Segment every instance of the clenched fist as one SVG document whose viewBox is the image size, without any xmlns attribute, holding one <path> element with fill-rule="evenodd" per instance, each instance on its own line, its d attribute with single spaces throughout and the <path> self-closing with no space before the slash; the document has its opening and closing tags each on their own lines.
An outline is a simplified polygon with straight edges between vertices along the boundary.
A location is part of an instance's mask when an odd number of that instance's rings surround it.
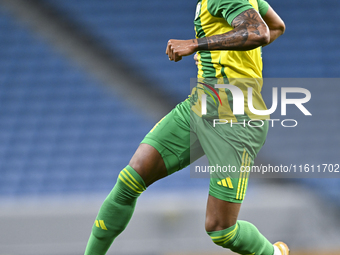
<svg viewBox="0 0 340 255">
<path fill-rule="evenodd" d="M 172 39 L 168 41 L 168 42 L 166 50 L 166 54 L 168 55 L 170 61 L 174 61 L 176 62 L 181 60 L 183 56 L 187 56 L 192 54 L 197 51 L 198 44 L 196 39 L 186 40 L 176 40 Z"/>
</svg>

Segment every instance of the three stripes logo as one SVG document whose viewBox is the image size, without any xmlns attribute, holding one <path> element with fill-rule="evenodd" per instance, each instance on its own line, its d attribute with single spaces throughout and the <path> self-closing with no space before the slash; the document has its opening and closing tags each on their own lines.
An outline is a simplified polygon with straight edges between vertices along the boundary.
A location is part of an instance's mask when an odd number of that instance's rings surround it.
<svg viewBox="0 0 340 255">
<path fill-rule="evenodd" d="M 250 172 L 245 171 L 241 171 L 240 174 L 238 183 L 236 199 L 239 200 L 244 200 L 246 191 L 248 185 L 249 175 Z M 244 150 L 242 157 L 242 164 L 241 169 L 242 167 L 245 168 L 250 167 L 252 160 L 251 156 L 247 153 L 245 149 Z"/>
<path fill-rule="evenodd" d="M 232 184 L 231 178 L 229 177 L 226 178 L 222 180 L 217 182 L 218 185 L 232 189 L 234 188 Z"/>
<path fill-rule="evenodd" d="M 95 223 L 96 227 L 100 228 L 104 230 L 108 230 L 106 226 L 105 225 L 104 221 L 102 220 L 95 220 Z"/>
<path fill-rule="evenodd" d="M 248 184 L 250 171 L 240 171 L 240 174 L 238 178 L 238 183 L 236 189 L 237 187 L 236 199 L 239 200 L 244 200 Z M 252 163 L 252 159 L 251 156 L 247 153 L 245 149 L 244 150 L 242 157 L 242 162 L 241 169 L 245 169 L 250 167 Z M 216 183 L 219 185 L 230 189 L 234 189 L 234 187 L 232 181 L 230 177 L 221 180 Z"/>
</svg>

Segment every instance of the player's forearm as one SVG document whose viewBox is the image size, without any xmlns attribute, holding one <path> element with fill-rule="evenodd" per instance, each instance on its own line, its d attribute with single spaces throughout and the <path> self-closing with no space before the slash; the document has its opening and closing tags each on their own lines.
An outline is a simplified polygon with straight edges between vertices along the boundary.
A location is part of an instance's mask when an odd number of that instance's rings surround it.
<svg viewBox="0 0 340 255">
<path fill-rule="evenodd" d="M 268 27 L 258 14 L 254 9 L 250 9 L 240 14 L 240 15 L 235 18 L 232 25 L 235 28 L 229 32 L 222 34 L 209 37 L 201 38 L 197 39 L 197 45 L 198 50 L 237 50 L 241 51 L 250 50 L 269 43 L 270 41 L 270 35 Z"/>
<path fill-rule="evenodd" d="M 269 43 L 270 41 L 270 33 L 267 24 L 262 19 L 258 12 L 251 8 L 243 12 L 236 17 L 231 24 L 234 29 L 226 33 L 203 38 L 187 40 L 176 40 L 172 39 L 168 41 L 166 52 L 170 61 L 174 61 L 176 62 L 181 60 L 183 56 L 188 56 L 199 50 L 236 50 L 243 51 L 250 50 Z"/>
<path fill-rule="evenodd" d="M 198 46 L 198 50 L 231 50 L 242 51 L 251 50 L 263 45 L 267 44 L 269 40 L 269 36 L 261 34 L 260 30 L 254 29 L 240 28 L 242 29 L 235 29 L 227 33 L 219 35 L 197 39 Z"/>
<path fill-rule="evenodd" d="M 274 41 L 285 32 L 286 26 L 285 28 L 285 24 L 278 14 L 269 6 L 268 10 L 263 19 L 266 23 L 269 28 L 270 32 L 270 41 L 267 45 L 273 42 Z"/>
<path fill-rule="evenodd" d="M 275 30 L 270 29 L 270 39 L 269 43 L 268 43 L 264 45 L 263 46 L 263 47 L 268 45 L 272 43 L 273 42 L 284 33 L 284 30 L 279 29 L 275 29 Z"/>
</svg>

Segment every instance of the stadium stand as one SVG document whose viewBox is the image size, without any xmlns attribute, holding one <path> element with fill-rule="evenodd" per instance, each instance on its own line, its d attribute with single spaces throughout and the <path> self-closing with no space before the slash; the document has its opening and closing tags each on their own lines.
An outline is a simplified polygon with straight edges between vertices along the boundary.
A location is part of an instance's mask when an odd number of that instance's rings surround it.
<svg viewBox="0 0 340 255">
<path fill-rule="evenodd" d="M 47 0 L 46 2 L 59 10 L 70 20 L 77 24 L 82 29 L 93 36 L 105 47 L 115 52 L 119 52 L 123 60 L 128 62 L 134 70 L 155 78 L 170 95 L 181 99 L 187 92 L 187 85 L 189 77 L 195 77 L 195 71 L 190 63 L 186 62 L 182 67 L 174 69 L 174 65 L 167 60 L 164 51 L 167 40 L 171 38 L 185 39 L 190 38 L 194 35 L 192 21 L 195 2 L 184 2 L 179 0 L 158 2 L 150 1 L 144 1 L 142 6 L 137 0 L 119 2 L 109 1 L 76 0 L 72 1 L 62 0 Z M 339 2 L 335 0 L 328 1 L 326 5 L 317 0 L 296 2 L 292 0 L 286 2 L 270 1 L 271 5 L 278 11 L 286 23 L 287 28 L 285 36 L 281 38 L 275 44 L 264 49 L 264 59 L 265 63 L 264 76 L 269 77 L 337 77 L 340 66 L 338 61 L 340 52 L 337 46 L 337 35 L 331 32 L 336 30 L 336 24 L 328 21 L 336 19 L 339 14 Z M 178 82 L 173 82 L 173 69 L 175 71 Z"/>
<path fill-rule="evenodd" d="M 97 192 L 110 190 L 116 177 L 116 171 L 125 166 L 140 141 L 153 124 L 134 110 L 123 100 L 112 95 L 97 81 L 56 52 L 40 38 L 34 35 L 21 24 L 16 23 L 6 11 L 0 10 L 0 28 L 1 34 L 5 35 L 0 42 L 0 73 L 1 86 L 0 93 L 0 121 L 0 196 L 61 194 L 79 192 Z M 132 125 L 132 119 L 136 124 Z"/>
<path fill-rule="evenodd" d="M 286 26 L 286 30 L 285 35 L 272 45 L 264 48 L 264 77 L 339 77 L 340 62 L 338 61 L 340 56 L 340 50 L 337 46 L 338 36 L 332 32 L 337 30 L 335 21 L 339 15 L 340 2 L 335 0 L 327 1 L 327 4 L 316 0 L 306 1 L 274 1 L 268 1 L 279 14 L 285 22 Z"/>
<path fill-rule="evenodd" d="M 190 92 L 190 78 L 195 78 L 196 74 L 196 68 L 191 57 L 183 59 L 181 62 L 176 63 L 170 62 L 165 54 L 166 44 L 170 38 L 184 39 L 195 36 L 192 20 L 196 2 L 170 1 L 144 1 L 141 5 L 140 1 L 82 1 L 77 0 L 73 1 L 66 1 L 48 0 L 44 2 L 49 4 L 61 12 L 67 19 L 71 21 L 87 34 L 92 36 L 105 48 L 120 55 L 122 61 L 129 64 L 133 72 L 151 77 L 155 82 L 157 89 L 163 90 L 171 97 L 178 101 L 184 99 Z M 181 6 L 179 9 L 175 6 Z"/>
</svg>

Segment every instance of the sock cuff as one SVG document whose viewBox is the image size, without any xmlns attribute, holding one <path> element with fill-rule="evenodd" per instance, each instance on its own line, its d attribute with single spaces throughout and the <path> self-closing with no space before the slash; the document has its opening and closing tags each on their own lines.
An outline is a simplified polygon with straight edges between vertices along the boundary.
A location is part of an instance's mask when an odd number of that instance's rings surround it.
<svg viewBox="0 0 340 255">
<path fill-rule="evenodd" d="M 218 245 L 223 246 L 227 244 L 228 242 L 233 241 L 237 233 L 239 228 L 239 224 L 237 222 L 236 224 L 226 229 L 218 231 L 207 232 L 207 233 L 211 238 L 214 243 Z"/>
<path fill-rule="evenodd" d="M 143 179 L 141 177 L 132 167 L 128 165 L 121 171 L 118 177 L 119 180 L 121 181 L 133 191 L 139 194 L 146 190 L 146 186 Z"/>
<path fill-rule="evenodd" d="M 215 231 L 208 232 L 206 233 L 210 236 L 219 236 L 232 231 L 237 227 L 237 222 L 236 224 L 228 228 L 223 230 Z"/>
</svg>

